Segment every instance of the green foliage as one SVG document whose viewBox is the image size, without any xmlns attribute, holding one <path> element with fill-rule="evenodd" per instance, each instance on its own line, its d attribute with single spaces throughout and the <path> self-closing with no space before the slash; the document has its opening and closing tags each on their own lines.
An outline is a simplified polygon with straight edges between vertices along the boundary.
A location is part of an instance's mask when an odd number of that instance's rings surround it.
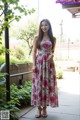
<svg viewBox="0 0 80 120">
<path fill-rule="evenodd" d="M 0 55 L 4 53 L 5 49 L 3 45 L 2 44 L 1 42 L 0 47 Z"/>
<path fill-rule="evenodd" d="M 5 61 L 5 56 L 4 55 L 0 55 L 0 64 L 4 63 Z"/>
<path fill-rule="evenodd" d="M 16 107 L 16 104 L 19 104 L 19 100 L 15 98 L 12 100 L 8 101 L 8 102 L 3 99 L 2 98 L 2 102 L 0 104 L 0 110 L 9 110 L 10 112 L 10 119 L 13 120 L 18 120 L 17 112 L 19 112 L 20 111 L 18 107 Z M 0 90 L 1 92 L 1 88 Z M 2 93 L 3 93 L 3 92 L 2 91 Z"/>
<path fill-rule="evenodd" d="M 18 120 L 17 115 L 16 117 L 16 112 L 19 112 L 19 109 L 15 106 L 18 105 L 19 105 L 19 100 L 17 98 L 13 98 L 13 99 L 7 102 L 6 99 L 6 88 L 5 81 L 6 83 L 5 76 L 7 74 L 2 73 L 3 68 L 5 67 L 5 63 L 1 65 L 0 68 L 0 110 L 9 110 L 10 112 L 10 119 L 12 120 L 16 119 L 14 120 Z"/>
<path fill-rule="evenodd" d="M 24 14 L 25 15 L 31 14 L 35 12 L 34 8 L 33 7 L 30 11 L 27 7 L 27 6 L 20 5 L 20 0 L 0 0 L 0 44 L 2 44 L 2 37 L 3 31 L 4 31 L 6 27 L 10 28 L 10 23 L 15 20 L 18 22 L 21 18 Z M 4 14 L 5 16 L 5 21 L 4 18 Z M 4 6 L 5 4 L 5 8 Z"/>
<path fill-rule="evenodd" d="M 20 60 L 18 59 L 14 56 L 10 56 L 10 64 L 16 64 L 20 63 Z"/>
<path fill-rule="evenodd" d="M 28 63 L 32 63 L 31 58 L 27 58 L 23 59 L 20 60 L 13 56 L 11 56 L 10 60 L 10 64 L 17 64 Z"/>
<path fill-rule="evenodd" d="M 6 64 L 4 63 L 0 65 L 0 85 L 3 83 L 5 83 L 5 78 L 4 78 L 6 74 L 7 73 L 2 73 L 2 71 L 4 68 Z"/>
<path fill-rule="evenodd" d="M 11 56 L 10 57 L 10 64 L 12 64 L 17 63 L 17 64 L 21 62 L 21 61 L 14 56 L 15 57 Z M 5 56 L 4 55 L 0 55 L 0 64 L 6 63 L 5 62 Z"/>
<path fill-rule="evenodd" d="M 13 120 L 18 120 L 17 112 L 21 111 L 20 110 L 19 108 L 21 108 L 25 106 L 29 106 L 31 101 L 31 81 L 26 81 L 23 86 L 16 87 L 18 86 L 14 84 L 10 86 L 10 90 L 11 98 L 10 96 L 11 100 L 7 102 L 6 99 L 6 94 L 5 83 L 4 86 L 0 87 L 0 110 L 6 110 L 6 109 L 10 111 L 10 119 Z"/>
<path fill-rule="evenodd" d="M 6 85 L 5 84 L 6 80 L 5 79 L 4 79 L 6 74 L 2 73 L 3 68 L 5 67 L 5 63 L 1 65 L 0 68 L 0 110 L 9 110 L 10 112 L 10 119 L 12 120 L 16 119 L 14 120 L 18 120 L 17 117 L 18 116 L 14 116 L 17 114 L 15 113 L 20 111 L 19 110 L 16 106 L 16 104 L 20 104 L 19 103 L 18 99 L 15 99 L 15 98 L 12 100 L 7 102 L 6 99 Z M 5 82 L 4 81 L 5 80 Z"/>
<path fill-rule="evenodd" d="M 0 67 L 0 74 L 4 68 L 6 64 L 4 62 Z"/>
<path fill-rule="evenodd" d="M 62 79 L 63 77 L 63 71 L 62 70 L 58 70 L 57 73 L 57 77 L 58 79 Z"/>
<path fill-rule="evenodd" d="M 11 85 L 11 99 L 15 98 L 19 99 L 21 107 L 23 106 L 30 105 L 31 99 L 31 81 L 26 81 L 28 82 L 25 82 L 23 86 L 19 86 L 19 90 L 16 85 Z"/>
<path fill-rule="evenodd" d="M 21 63 L 32 63 L 32 59 L 30 55 L 29 57 L 24 58 L 26 59 L 21 60 Z"/>
<path fill-rule="evenodd" d="M 18 39 L 26 41 L 27 46 L 28 44 L 29 52 L 29 56 L 31 54 L 32 50 L 33 45 L 32 47 L 34 36 L 36 36 L 36 35 L 38 31 L 38 26 L 34 23 L 28 23 L 27 27 L 26 28 L 26 29 L 20 31 L 20 33 L 18 37 Z"/>
<path fill-rule="evenodd" d="M 25 57 L 24 51 L 21 47 L 17 46 L 17 48 L 12 50 L 11 53 L 12 56 L 16 56 L 14 57 L 20 60 Z"/>
<path fill-rule="evenodd" d="M 28 63 L 32 63 L 32 61 L 31 57 L 23 58 L 21 60 L 16 58 L 15 56 L 10 56 L 10 64 L 17 64 Z M 0 55 L 0 64 L 5 63 L 5 56 L 4 55 Z"/>
</svg>

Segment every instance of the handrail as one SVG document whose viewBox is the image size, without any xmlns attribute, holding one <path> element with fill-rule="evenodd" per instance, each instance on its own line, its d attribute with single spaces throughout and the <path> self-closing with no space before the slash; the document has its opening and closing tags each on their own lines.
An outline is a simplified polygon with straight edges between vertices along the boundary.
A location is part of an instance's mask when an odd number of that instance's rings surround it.
<svg viewBox="0 0 80 120">
<path fill-rule="evenodd" d="M 21 79 L 19 79 L 19 85 L 22 85 L 23 75 L 32 73 L 32 71 L 27 71 L 29 72 L 25 72 L 14 74 L 10 75 L 10 77 L 22 76 L 21 77 Z M 0 85 L 4 84 L 5 83 L 1 83 Z M 5 81 L 6 83 L 6 80 Z"/>
<path fill-rule="evenodd" d="M 28 74 L 33 72 L 31 71 L 27 72 L 25 72 L 14 74 L 10 75 L 10 77 L 13 77 L 23 75 Z"/>
<path fill-rule="evenodd" d="M 19 79 L 19 85 L 22 85 L 23 77 L 23 75 L 32 73 L 32 71 L 28 71 L 30 72 L 26 72 L 14 74 L 10 75 L 10 77 L 22 76 L 21 77 L 21 79 Z"/>
</svg>

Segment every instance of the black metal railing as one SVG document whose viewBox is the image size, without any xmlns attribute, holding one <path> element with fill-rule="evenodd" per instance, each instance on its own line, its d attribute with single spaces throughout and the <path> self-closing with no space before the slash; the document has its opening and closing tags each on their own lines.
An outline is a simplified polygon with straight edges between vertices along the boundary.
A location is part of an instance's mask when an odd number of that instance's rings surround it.
<svg viewBox="0 0 80 120">
<path fill-rule="evenodd" d="M 19 80 L 19 85 L 22 85 L 23 77 L 25 74 L 29 74 L 33 72 L 31 71 L 27 71 L 29 72 L 25 72 L 14 74 L 10 75 L 10 79 L 12 77 L 21 76 L 21 78 Z"/>
</svg>

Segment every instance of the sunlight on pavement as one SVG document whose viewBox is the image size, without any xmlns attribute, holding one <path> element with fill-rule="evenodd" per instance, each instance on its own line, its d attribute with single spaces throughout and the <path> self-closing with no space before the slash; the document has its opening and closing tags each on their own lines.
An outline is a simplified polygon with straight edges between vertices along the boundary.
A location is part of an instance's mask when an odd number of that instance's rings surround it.
<svg viewBox="0 0 80 120">
<path fill-rule="evenodd" d="M 76 72 L 64 72 L 63 77 L 63 79 L 59 80 L 58 81 L 58 87 L 60 91 L 66 92 L 71 94 L 80 95 L 80 74 Z"/>
</svg>

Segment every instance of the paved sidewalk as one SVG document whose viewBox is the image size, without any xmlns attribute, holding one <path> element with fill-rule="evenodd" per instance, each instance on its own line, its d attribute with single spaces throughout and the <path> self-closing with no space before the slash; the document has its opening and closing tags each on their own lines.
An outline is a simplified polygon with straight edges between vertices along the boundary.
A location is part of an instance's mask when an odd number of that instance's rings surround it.
<svg viewBox="0 0 80 120">
<path fill-rule="evenodd" d="M 48 107 L 47 108 L 48 117 L 46 118 L 37 118 L 40 120 L 80 120 L 80 74 L 76 72 L 64 72 L 63 78 L 62 80 L 58 80 L 59 101 L 59 106 L 58 108 L 54 108 Z M 22 111 L 20 115 L 21 115 L 20 119 L 18 120 L 36 120 L 35 115 L 37 111 L 37 108 L 32 108 L 32 107 L 28 109 L 26 109 L 23 111 Z"/>
</svg>

